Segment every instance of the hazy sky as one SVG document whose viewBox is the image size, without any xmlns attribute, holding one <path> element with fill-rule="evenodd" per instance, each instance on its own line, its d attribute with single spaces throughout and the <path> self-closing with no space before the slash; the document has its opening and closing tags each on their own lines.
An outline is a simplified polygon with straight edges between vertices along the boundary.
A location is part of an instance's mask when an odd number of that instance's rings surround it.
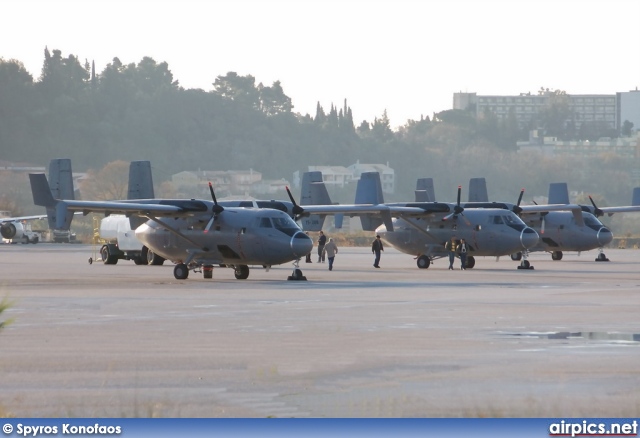
<svg viewBox="0 0 640 438">
<path fill-rule="evenodd" d="M 210 90 L 216 77 L 231 71 L 253 76 L 267 86 L 280 79 L 285 93 L 292 98 L 295 111 L 314 115 L 317 101 L 328 111 L 332 103 L 342 108 L 345 97 L 353 111 L 355 124 L 381 116 L 385 108 L 394 128 L 410 120 L 451 108 L 454 91 L 510 95 L 547 88 L 564 90 L 570 94 L 594 93 L 611 94 L 640 87 L 640 0 L 367 0 L 151 0 L 42 0 L 0 0 L 0 57 L 20 60 L 35 78 L 40 76 L 45 47 L 95 62 L 98 73 L 117 56 L 124 63 L 138 63 L 144 55 L 166 63 L 182 87 Z"/>
</svg>

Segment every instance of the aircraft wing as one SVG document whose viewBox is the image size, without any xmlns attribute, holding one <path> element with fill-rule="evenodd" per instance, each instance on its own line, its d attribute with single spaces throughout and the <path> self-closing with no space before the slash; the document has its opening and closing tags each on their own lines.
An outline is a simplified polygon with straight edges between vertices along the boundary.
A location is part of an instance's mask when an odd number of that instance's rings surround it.
<svg viewBox="0 0 640 438">
<path fill-rule="evenodd" d="M 610 216 L 614 214 L 614 213 L 631 212 L 636 212 L 640 211 L 640 206 L 619 206 L 615 207 L 599 207 L 598 209 L 604 213 L 608 214 Z"/>
<path fill-rule="evenodd" d="M 45 174 L 29 174 L 34 204 L 50 208 L 54 208 L 60 212 L 71 211 L 84 213 L 95 212 L 102 213 L 106 215 L 115 214 L 137 214 L 143 216 L 187 215 L 207 211 L 207 206 L 203 202 L 186 200 L 178 203 L 162 203 L 158 200 L 114 201 L 92 201 L 58 200 L 53 197 L 46 178 Z M 64 214 L 58 214 L 58 217 L 64 217 Z"/>
<path fill-rule="evenodd" d="M 426 217 L 431 216 L 437 213 L 446 213 L 454 210 L 446 204 L 441 203 L 435 204 L 427 204 L 421 207 L 413 206 L 409 206 L 378 204 L 347 204 L 325 205 L 309 205 L 301 206 L 302 210 L 301 215 L 305 216 L 310 214 L 329 215 L 345 214 L 351 216 L 362 216 L 367 215 L 381 218 L 388 231 L 393 231 L 392 217 Z"/>
<path fill-rule="evenodd" d="M 580 226 L 584 226 L 584 220 L 582 214 L 582 206 L 575 204 L 549 204 L 545 205 L 525 205 L 520 207 L 522 214 L 532 214 L 549 212 L 554 211 L 571 211 L 573 214 L 577 224 Z"/>
<path fill-rule="evenodd" d="M 0 218 L 0 223 L 19 221 L 34 220 L 43 219 L 47 218 L 47 213 L 40 215 L 25 216 Z"/>
</svg>

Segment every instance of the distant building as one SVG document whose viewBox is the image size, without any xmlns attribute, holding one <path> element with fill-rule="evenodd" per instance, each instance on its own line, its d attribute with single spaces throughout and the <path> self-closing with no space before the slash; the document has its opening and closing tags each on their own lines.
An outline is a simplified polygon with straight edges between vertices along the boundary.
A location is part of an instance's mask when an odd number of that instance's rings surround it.
<svg viewBox="0 0 640 438">
<path fill-rule="evenodd" d="M 395 192 L 395 173 L 394 169 L 390 168 L 388 164 L 363 164 L 358 161 L 348 167 L 338 166 L 308 166 L 308 171 L 318 171 L 322 172 L 324 184 L 329 188 L 334 187 L 343 188 L 348 185 L 358 181 L 362 172 L 376 172 L 380 173 L 382 187 L 383 193 L 392 194 Z"/>
<path fill-rule="evenodd" d="M 622 125 L 626 120 L 634 123 L 634 129 L 640 129 L 640 94 L 638 90 L 613 94 L 591 94 L 567 95 L 571 112 L 574 116 L 575 128 L 579 129 L 583 122 L 604 122 L 619 132 Z M 548 105 L 551 93 L 538 94 L 524 93 L 517 95 L 478 95 L 474 93 L 461 93 L 454 93 L 453 100 L 453 109 L 470 110 L 475 111 L 476 117 L 480 117 L 488 111 L 496 115 L 497 119 L 505 119 L 511 115 L 515 116 L 520 128 L 527 128 L 538 114 Z"/>
<path fill-rule="evenodd" d="M 560 157 L 564 156 L 577 157 L 597 157 L 605 153 L 613 153 L 634 160 L 640 158 L 640 132 L 637 132 L 635 136 L 615 139 L 603 138 L 596 141 L 559 141 L 554 137 L 542 137 L 538 130 L 531 131 L 529 141 L 517 143 L 519 152 L 531 151 L 535 151 L 540 153 L 547 157 Z"/>
<path fill-rule="evenodd" d="M 360 175 L 365 172 L 378 172 L 380 175 L 383 193 L 392 194 L 395 192 L 395 170 L 389 167 L 389 163 L 385 164 L 362 164 L 358 161 L 347 168 L 354 174 L 355 179 L 360 179 Z"/>
<path fill-rule="evenodd" d="M 216 192 L 223 196 L 229 196 L 248 197 L 269 194 L 279 194 L 282 198 L 286 193 L 285 187 L 289 185 L 289 182 L 283 179 L 277 180 L 263 180 L 261 172 L 251 169 L 247 170 L 207 171 L 200 170 L 194 171 L 185 171 L 172 175 L 171 180 L 174 186 L 179 192 L 190 193 L 196 193 L 200 196 L 209 197 L 209 182 L 211 182 Z"/>
</svg>

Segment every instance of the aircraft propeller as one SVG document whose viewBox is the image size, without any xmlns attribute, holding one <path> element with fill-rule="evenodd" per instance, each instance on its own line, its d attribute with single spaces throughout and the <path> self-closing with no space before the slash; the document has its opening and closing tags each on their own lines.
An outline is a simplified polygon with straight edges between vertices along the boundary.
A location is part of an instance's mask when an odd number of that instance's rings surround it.
<svg viewBox="0 0 640 438">
<path fill-rule="evenodd" d="M 513 208 L 512 210 L 515 214 L 519 216 L 522 211 L 522 209 L 520 206 L 520 204 L 522 200 L 525 189 L 523 188 L 522 188 L 519 195 L 517 203 Z"/>
<path fill-rule="evenodd" d="M 596 217 L 600 217 L 604 215 L 604 212 L 596 206 L 595 202 L 594 201 L 590 195 L 589 198 L 594 208 L 594 214 Z"/>
<path fill-rule="evenodd" d="M 304 208 L 298 205 L 295 200 L 288 186 L 287 185 L 286 190 L 291 201 L 293 205 L 292 212 L 294 216 L 294 220 L 297 220 L 304 212 Z"/>
<path fill-rule="evenodd" d="M 214 203 L 214 205 L 212 208 L 212 215 L 204 231 L 205 233 L 208 232 L 219 213 L 220 214 L 223 210 L 224 212 L 224 207 L 218 204 L 211 182 L 209 182 L 209 188 L 212 199 Z"/>
<path fill-rule="evenodd" d="M 450 214 L 446 216 L 441 220 L 446 221 L 453 217 L 454 221 L 456 221 L 457 220 L 459 215 L 462 216 L 467 224 L 468 225 L 470 224 L 468 220 L 465 218 L 463 213 L 464 209 L 461 205 L 461 186 L 458 186 L 457 199 L 456 205 L 454 207 L 454 211 Z"/>
</svg>

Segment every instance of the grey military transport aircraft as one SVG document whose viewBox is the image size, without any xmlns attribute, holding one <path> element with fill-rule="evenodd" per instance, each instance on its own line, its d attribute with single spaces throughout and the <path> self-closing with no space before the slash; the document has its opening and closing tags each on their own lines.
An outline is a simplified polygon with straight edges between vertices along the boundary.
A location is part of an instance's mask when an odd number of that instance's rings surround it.
<svg viewBox="0 0 640 438">
<path fill-rule="evenodd" d="M 82 201 L 54 199 L 45 174 L 29 174 L 35 204 L 56 210 L 58 221 L 62 222 L 69 211 L 92 212 L 136 215 L 147 220 L 135 229 L 136 237 L 153 252 L 175 263 L 174 277 L 181 280 L 186 279 L 191 271 L 202 272 L 205 278 L 211 278 L 214 265 L 234 268 L 236 279 L 246 279 L 249 275 L 249 265 L 259 265 L 266 268 L 293 261 L 295 267 L 289 280 L 305 280 L 298 266 L 299 259 L 309 253 L 313 246 L 312 241 L 284 211 L 267 208 L 224 207 L 217 202 L 213 189 L 210 184 L 212 201 L 183 199 L 145 199 L 114 201 Z"/>
<path fill-rule="evenodd" d="M 490 205 L 502 204 L 507 208 L 517 212 L 526 224 L 535 229 L 540 237 L 539 243 L 529 250 L 550 252 L 552 260 L 558 261 L 563 258 L 563 252 L 574 251 L 579 252 L 599 249 L 595 261 L 609 261 L 605 254 L 603 248 L 613 240 L 613 233 L 597 218 L 605 214 L 612 214 L 622 212 L 635 212 L 640 211 L 640 190 L 635 188 L 631 206 L 606 207 L 598 208 L 590 197 L 592 205 L 579 205 L 581 212 L 580 216 L 574 211 L 540 211 L 538 206 L 517 206 L 507 203 L 489 203 L 485 178 L 473 178 L 470 182 L 470 192 L 474 197 L 468 205 L 477 205 L 486 203 Z M 550 183 L 548 203 L 554 205 L 570 205 L 567 183 Z M 512 260 L 521 260 L 522 254 L 518 252 L 511 255 Z"/>
<path fill-rule="evenodd" d="M 476 256 L 501 256 L 524 250 L 535 245 L 539 239 L 537 233 L 529 227 L 513 212 L 499 208 L 467 208 L 460 204 L 460 187 L 457 203 L 431 202 L 383 203 L 379 172 L 366 172 L 361 174 L 356 193 L 355 205 L 327 205 L 321 206 L 316 204 L 330 204 L 321 176 L 313 175 L 306 180 L 303 177 L 303 200 L 308 199 L 310 205 L 301 205 L 303 210 L 321 215 L 314 220 L 302 218 L 303 230 L 322 228 L 323 215 L 340 213 L 352 216 L 360 216 L 364 230 L 377 232 L 385 242 L 402 252 L 416 256 L 418 268 L 428 268 L 435 259 L 448 256 L 444 244 L 452 238 L 465 239 L 470 249 L 466 267 L 474 268 Z M 526 258 L 521 268 L 532 268 Z"/>
</svg>

